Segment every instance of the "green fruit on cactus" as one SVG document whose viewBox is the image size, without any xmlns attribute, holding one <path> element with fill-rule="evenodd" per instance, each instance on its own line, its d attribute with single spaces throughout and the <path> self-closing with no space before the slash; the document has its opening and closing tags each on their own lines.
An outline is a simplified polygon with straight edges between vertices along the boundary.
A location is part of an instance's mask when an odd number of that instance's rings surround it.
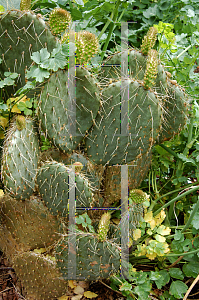
<svg viewBox="0 0 199 300">
<path fill-rule="evenodd" d="M 52 33 L 56 35 L 60 35 L 61 33 L 66 31 L 69 27 L 70 24 L 72 20 L 70 13 L 64 9 L 60 8 L 54 8 L 50 14 L 49 19 L 49 23 Z"/>
<path fill-rule="evenodd" d="M 82 31 L 78 32 L 78 37 L 83 40 L 84 46 L 84 47 L 80 57 L 77 61 L 78 64 L 87 64 L 92 57 L 99 51 L 99 44 L 98 39 L 94 34 L 87 31 Z M 79 50 L 80 52 L 80 49 Z"/>
<path fill-rule="evenodd" d="M 25 85 L 25 72 L 30 66 L 32 62 L 31 56 L 33 52 L 38 51 L 46 46 L 50 53 L 56 47 L 57 41 L 48 28 L 44 21 L 40 16 L 33 13 L 29 11 L 23 11 L 23 12 L 14 10 L 16 11 L 7 11 L 0 16 L 0 56 L 2 59 L 1 69 L 0 72 L 1 78 L 4 78 L 4 72 L 15 72 L 19 74 L 19 76 L 16 81 L 16 86 L 6 87 L 9 97 L 18 89 Z"/>
<path fill-rule="evenodd" d="M 31 8 L 31 0 L 21 0 L 20 7 L 20 9 L 21 11 L 26 10 L 30 10 Z"/>
<path fill-rule="evenodd" d="M 61 70 L 51 75 L 50 79 L 46 82 L 40 95 L 39 108 L 38 113 L 42 129 L 54 143 L 56 147 L 59 147 L 63 152 L 70 153 L 77 148 L 87 131 L 92 125 L 98 111 L 100 103 L 99 97 L 98 84 L 92 74 L 84 68 L 78 67 L 76 71 L 76 101 L 72 102 L 70 99 L 70 85 L 68 88 L 68 72 Z M 76 110 L 76 116 L 71 108 L 71 101 Z M 75 126 L 76 130 L 75 132 L 71 132 L 71 126 Z"/>
<path fill-rule="evenodd" d="M 46 248 L 52 245 L 60 238 L 59 231 L 59 223 L 54 216 L 51 215 L 48 210 L 44 205 L 39 197 L 33 196 L 28 200 L 20 201 L 6 195 L 0 198 L 1 217 L 2 219 L 1 224 L 6 227 L 9 232 L 11 233 L 12 237 L 17 243 L 19 248 L 22 252 L 35 249 L 44 247 Z M 6 245 L 4 241 L 5 240 L 1 240 L 1 247 L 6 249 Z"/>
<path fill-rule="evenodd" d="M 110 84 L 102 91 L 103 101 L 102 106 L 95 120 L 96 125 L 93 125 L 85 139 L 85 144 L 88 157 L 95 163 L 104 165 L 111 164 L 125 164 L 134 160 L 135 160 L 142 155 L 149 152 L 159 134 L 162 118 L 162 111 L 161 104 L 156 94 L 151 90 L 145 90 L 142 83 L 134 80 L 125 79 L 122 86 L 129 87 L 128 114 L 127 116 L 129 121 L 129 134 L 125 136 L 120 133 L 122 127 L 123 119 L 120 124 L 121 89 L 121 80 Z"/>
<path fill-rule="evenodd" d="M 26 118 L 22 115 L 18 115 L 16 118 L 16 126 L 19 131 L 23 130 L 26 126 Z"/>
<path fill-rule="evenodd" d="M 20 280 L 25 290 L 25 299 L 30 300 L 49 300 L 56 299 L 62 296 L 67 294 L 68 288 L 68 282 L 62 278 L 62 274 L 56 266 L 56 262 L 51 258 L 47 256 L 37 253 L 30 251 L 31 252 L 17 253 L 13 259 L 13 267 L 15 270 L 17 276 Z"/>
<path fill-rule="evenodd" d="M 68 200 L 70 195 L 69 191 L 72 185 L 76 186 L 76 207 L 79 208 L 92 207 L 93 197 L 92 188 L 90 182 L 81 174 L 77 174 L 71 169 L 67 167 L 63 164 L 55 162 L 50 162 L 43 165 L 38 171 L 37 180 L 36 180 L 39 192 L 42 198 L 49 210 L 53 215 L 58 215 L 63 217 L 67 217 L 68 211 Z"/>
<path fill-rule="evenodd" d="M 109 229 L 111 214 L 108 212 L 104 213 L 101 217 L 100 222 L 99 220 L 98 231 L 98 237 L 99 241 L 103 242 L 104 241 L 106 240 L 108 231 Z"/>
<path fill-rule="evenodd" d="M 33 193 L 35 189 L 35 180 L 38 162 L 39 150 L 39 145 L 36 127 L 34 121 L 29 117 L 25 117 L 25 125 L 22 117 L 23 130 L 20 126 L 20 130 L 18 129 L 17 116 L 12 122 L 5 139 L 3 148 L 2 165 L 2 180 L 4 184 L 6 190 L 9 194 L 17 199 L 28 199 Z"/>
<path fill-rule="evenodd" d="M 103 242 L 100 242 L 97 235 L 89 233 L 86 233 L 82 231 L 78 231 L 71 239 L 76 239 L 76 274 L 73 274 L 69 267 L 70 263 L 74 263 L 69 260 L 70 257 L 68 247 L 69 237 L 67 236 L 62 239 L 56 248 L 56 255 L 57 265 L 62 273 L 65 279 L 96 280 L 110 277 L 110 275 L 117 272 L 120 268 L 120 250 L 117 244 L 116 244 L 111 241 L 107 240 Z"/>
<path fill-rule="evenodd" d="M 147 34 L 142 41 L 141 47 L 141 51 L 144 55 L 148 55 L 149 51 L 153 48 L 156 42 L 157 38 L 158 31 L 157 28 L 153 27 L 150 27 L 147 33 Z"/>
<path fill-rule="evenodd" d="M 144 87 L 147 89 L 154 86 L 155 84 L 155 80 L 157 76 L 158 70 L 158 54 L 156 50 L 152 49 L 148 51 L 148 53 L 146 69 L 144 77 Z"/>
<path fill-rule="evenodd" d="M 76 64 L 78 64 L 83 65 L 81 64 L 87 65 L 90 60 L 99 50 L 99 43 L 97 38 L 94 34 L 87 31 L 73 32 L 75 31 L 67 31 L 62 37 L 62 43 L 68 43 L 70 40 L 70 35 L 72 35 L 77 49 L 76 50 Z"/>
</svg>

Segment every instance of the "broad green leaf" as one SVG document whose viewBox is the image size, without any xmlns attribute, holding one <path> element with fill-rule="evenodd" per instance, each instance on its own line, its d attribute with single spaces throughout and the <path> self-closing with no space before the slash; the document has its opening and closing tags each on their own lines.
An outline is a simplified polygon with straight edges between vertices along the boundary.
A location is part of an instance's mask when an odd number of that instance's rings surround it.
<svg viewBox="0 0 199 300">
<path fill-rule="evenodd" d="M 159 272 L 155 272 L 151 271 L 150 274 L 149 278 L 150 280 L 154 280 L 155 281 L 160 279 L 161 277 L 161 276 Z"/>
<path fill-rule="evenodd" d="M 40 51 L 40 61 L 42 62 L 49 58 L 50 56 L 50 54 L 46 48 L 42 48 Z"/>
<path fill-rule="evenodd" d="M 14 80 L 9 77 L 5 78 L 4 81 L 5 85 L 10 86 L 10 85 L 14 85 Z"/>
<path fill-rule="evenodd" d="M 16 73 L 11 73 L 10 76 L 11 79 L 16 79 L 18 76 L 18 74 Z"/>
<path fill-rule="evenodd" d="M 188 288 L 188 287 L 184 282 L 180 281 L 177 280 L 177 281 L 172 282 L 170 288 L 169 293 L 174 296 L 178 299 L 183 299 L 185 293 L 187 292 Z"/>
<path fill-rule="evenodd" d="M 126 281 L 123 283 L 122 284 L 119 289 L 121 291 L 128 291 L 132 290 L 132 285 Z"/>
<path fill-rule="evenodd" d="M 49 78 L 50 74 L 50 72 L 41 68 L 36 66 L 32 66 L 30 69 L 30 71 L 27 71 L 27 76 L 28 80 L 30 78 L 35 78 L 37 82 L 43 82 L 45 78 Z"/>
<path fill-rule="evenodd" d="M 0 88 L 3 88 L 5 86 L 5 82 L 2 80 L 0 80 Z"/>
<path fill-rule="evenodd" d="M 38 64 L 40 64 L 40 54 L 37 50 L 37 52 L 35 52 L 31 55 L 31 59 Z"/>
<path fill-rule="evenodd" d="M 191 222 L 191 224 L 192 224 L 194 228 L 198 230 L 199 228 L 199 211 L 197 211 L 194 216 Z"/>
<path fill-rule="evenodd" d="M 161 277 L 157 280 L 155 282 L 158 289 L 160 289 L 168 283 L 169 283 L 170 279 L 170 277 L 169 273 L 165 270 L 162 270 L 158 272 Z"/>
<path fill-rule="evenodd" d="M 8 77 L 9 76 L 13 73 L 9 72 L 4 72 L 4 76 Z"/>
<path fill-rule="evenodd" d="M 184 276 L 182 272 L 179 268 L 170 268 L 169 271 L 170 276 L 173 278 L 179 279 L 183 280 L 184 278 Z"/>
<path fill-rule="evenodd" d="M 184 155 L 181 153 L 179 154 L 177 154 L 180 159 L 185 163 L 192 163 L 195 167 L 196 165 L 196 164 L 194 160 L 190 158 L 188 158 Z"/>
<path fill-rule="evenodd" d="M 196 278 L 198 276 L 199 272 L 199 262 L 195 261 L 194 262 L 190 262 L 186 264 L 183 265 L 183 270 L 184 274 L 188 277 L 192 277 Z"/>
</svg>

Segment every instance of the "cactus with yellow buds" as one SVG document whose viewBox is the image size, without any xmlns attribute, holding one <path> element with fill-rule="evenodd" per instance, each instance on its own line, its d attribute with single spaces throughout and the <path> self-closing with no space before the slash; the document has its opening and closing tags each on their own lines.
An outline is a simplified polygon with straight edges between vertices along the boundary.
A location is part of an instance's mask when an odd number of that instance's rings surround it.
<svg viewBox="0 0 199 300">
<path fill-rule="evenodd" d="M 61 33 L 66 31 L 69 27 L 71 20 L 71 16 L 69 12 L 61 8 L 55 8 L 50 14 L 49 19 L 49 23 L 51 30 L 54 35 L 60 35 Z"/>
<path fill-rule="evenodd" d="M 146 68 L 144 76 L 144 87 L 147 89 L 154 86 L 155 84 L 155 80 L 157 76 L 158 72 L 158 52 L 156 50 L 152 49 L 150 51 L 149 49 L 147 61 Z"/>
<path fill-rule="evenodd" d="M 153 27 L 150 27 L 149 32 L 148 30 L 147 34 L 142 41 L 141 47 L 141 51 L 143 55 L 148 55 L 149 51 L 149 50 L 153 48 L 157 39 L 157 34 L 158 32 L 157 28 Z"/>
</svg>

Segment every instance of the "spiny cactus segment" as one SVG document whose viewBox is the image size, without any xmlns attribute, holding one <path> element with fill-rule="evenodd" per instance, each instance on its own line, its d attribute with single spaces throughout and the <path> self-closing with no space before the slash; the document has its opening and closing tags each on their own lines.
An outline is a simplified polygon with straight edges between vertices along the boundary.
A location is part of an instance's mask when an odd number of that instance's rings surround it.
<svg viewBox="0 0 199 300">
<path fill-rule="evenodd" d="M 24 199 L 22 200 L 29 199 L 35 189 L 35 180 L 38 163 L 39 153 L 39 143 L 36 126 L 35 122 L 29 117 L 17 117 L 12 120 L 11 126 L 6 136 L 4 143 L 2 161 L 2 173 L 1 171 L 2 180 L 6 189 L 10 195 L 18 199 Z M 21 120 L 19 123 L 19 119 Z"/>
<path fill-rule="evenodd" d="M 153 48 L 156 42 L 157 38 L 158 31 L 157 28 L 153 27 L 150 27 L 148 32 L 147 33 L 147 34 L 142 41 L 141 47 L 141 51 L 143 55 L 148 55 L 150 49 L 151 50 Z"/>
<path fill-rule="evenodd" d="M 72 20 L 70 13 L 64 9 L 60 8 L 54 8 L 50 14 L 49 19 L 49 23 L 51 30 L 54 35 L 59 35 L 63 32 L 64 32 L 69 29 L 70 24 Z"/>
<path fill-rule="evenodd" d="M 120 250 L 118 245 L 108 240 L 100 242 L 97 235 L 80 231 L 76 235 L 76 278 L 80 280 L 94 280 L 102 278 L 108 278 L 112 274 L 116 272 L 120 269 Z M 69 260 L 68 237 L 66 236 L 61 240 L 56 249 L 56 254 L 57 264 L 61 271 L 65 279 L 69 279 L 72 274 L 72 270 L 68 269 Z"/>
</svg>

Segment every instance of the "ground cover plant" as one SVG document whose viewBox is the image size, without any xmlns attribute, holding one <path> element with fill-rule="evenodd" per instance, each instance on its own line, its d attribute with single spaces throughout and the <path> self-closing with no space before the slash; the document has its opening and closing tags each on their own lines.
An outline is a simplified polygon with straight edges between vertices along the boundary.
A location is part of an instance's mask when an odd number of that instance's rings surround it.
<svg viewBox="0 0 199 300">
<path fill-rule="evenodd" d="M 95 280 L 110 279 L 109 285 L 128 299 L 186 299 L 197 284 L 199 276 L 199 236 L 198 164 L 199 158 L 198 131 L 199 117 L 198 96 L 198 10 L 196 1 L 124 1 L 42 1 L 16 3 L 18 10 L 12 10 L 4 4 L 0 9 L 1 78 L 0 121 L 1 128 L 0 135 L 2 148 L 1 163 L 1 249 L 9 259 L 24 287 L 25 299 L 62 299 L 72 297 L 69 292 L 71 285 L 70 279 L 83 280 Z M 76 299 L 96 297 L 95 295 L 79 293 Z M 128 22 L 128 29 L 121 22 Z M 128 46 L 120 39 L 128 41 Z"/>
</svg>

